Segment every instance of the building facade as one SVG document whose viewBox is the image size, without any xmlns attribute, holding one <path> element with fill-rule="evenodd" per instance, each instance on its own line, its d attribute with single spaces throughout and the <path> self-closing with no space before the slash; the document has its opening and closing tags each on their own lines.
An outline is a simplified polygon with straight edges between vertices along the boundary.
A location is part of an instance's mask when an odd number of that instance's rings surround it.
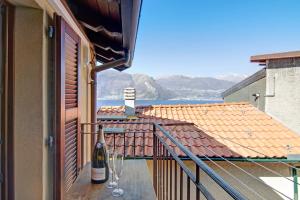
<svg viewBox="0 0 300 200">
<path fill-rule="evenodd" d="M 299 83 L 300 79 L 300 52 L 285 52 L 287 53 L 270 54 L 255 56 L 251 56 L 251 62 L 257 62 L 267 67 L 259 71 L 240 83 L 227 90 L 223 94 L 224 102 L 238 102 L 245 101 L 249 102 L 261 110 L 265 112 L 281 122 L 292 130 L 300 134 L 300 121 L 298 120 L 300 107 L 300 87 Z"/>
<path fill-rule="evenodd" d="M 90 122 L 93 115 L 92 108 L 92 87 L 95 83 L 91 76 L 91 71 L 96 68 L 96 63 L 104 65 L 110 63 L 112 68 L 117 66 L 110 62 L 123 58 L 125 53 L 130 55 L 123 65 L 117 65 L 119 71 L 128 68 L 131 64 L 136 38 L 141 4 L 139 0 L 121 1 L 81 1 L 73 0 L 69 1 L 61 0 L 0 0 L 0 44 L 1 114 L 0 118 L 1 138 L 1 176 L 0 199 L 9 200 L 19 199 L 28 200 L 64 199 L 65 194 L 70 186 L 74 183 L 83 165 L 90 160 L 92 139 L 90 135 L 80 136 L 80 123 Z M 93 10 L 99 5 L 99 10 Z"/>
</svg>

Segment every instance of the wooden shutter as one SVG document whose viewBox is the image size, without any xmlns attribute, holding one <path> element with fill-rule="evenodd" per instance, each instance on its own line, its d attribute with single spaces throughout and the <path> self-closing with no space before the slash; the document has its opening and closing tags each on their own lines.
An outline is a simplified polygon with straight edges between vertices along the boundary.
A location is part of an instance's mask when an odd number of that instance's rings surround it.
<svg viewBox="0 0 300 200">
<path fill-rule="evenodd" d="M 56 187 L 55 195 L 57 195 L 55 199 L 63 199 L 64 195 L 69 189 L 77 178 L 80 168 L 81 161 L 80 132 L 80 128 L 79 123 L 80 119 L 79 98 L 80 93 L 79 89 L 80 87 L 79 83 L 80 65 L 80 38 L 60 16 L 55 15 L 56 47 L 55 46 L 56 54 L 56 130 L 56 158 L 55 189 Z"/>
</svg>

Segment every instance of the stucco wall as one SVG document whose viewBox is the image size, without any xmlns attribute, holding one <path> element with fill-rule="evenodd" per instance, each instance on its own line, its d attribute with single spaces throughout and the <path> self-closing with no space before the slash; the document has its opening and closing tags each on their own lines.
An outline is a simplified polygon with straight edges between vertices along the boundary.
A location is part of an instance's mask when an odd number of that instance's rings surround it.
<svg viewBox="0 0 300 200">
<path fill-rule="evenodd" d="M 265 97 L 264 97 L 266 90 L 266 78 L 263 78 L 259 80 L 245 87 L 244 87 L 237 91 L 229 95 L 224 97 L 224 101 L 227 102 L 249 102 L 256 107 L 263 111 L 265 110 Z M 252 95 L 257 93 L 261 94 L 260 95 L 260 96 L 255 102 L 255 97 Z"/>
<path fill-rule="evenodd" d="M 15 153 L 14 151 L 15 161 L 15 199 L 32 200 L 38 200 L 43 199 L 44 188 L 43 187 L 43 168 L 45 145 L 44 139 L 45 131 L 44 126 L 47 126 L 45 119 L 44 110 L 44 83 L 43 79 L 45 71 L 45 66 L 43 62 L 43 35 L 44 31 L 43 26 L 43 11 L 35 9 L 22 7 L 16 7 L 15 14 L 15 50 L 14 54 L 15 62 L 15 122 L 14 126 L 15 130 L 14 137 Z"/>
<path fill-rule="evenodd" d="M 49 38 L 46 31 L 52 20 L 48 10 L 17 6 L 15 17 L 15 50 L 14 54 L 15 64 L 15 134 L 14 140 L 15 150 L 14 154 L 15 158 L 15 199 L 30 200 L 53 199 L 53 172 L 54 150 L 47 145 L 47 141 L 49 136 L 54 134 L 53 129 L 54 111 L 53 104 L 54 86 L 54 73 L 53 75 L 54 64 L 53 39 Z M 90 91 L 89 76 L 91 67 L 89 64 L 90 53 L 89 44 L 83 39 L 81 43 L 81 52 L 80 87 L 81 91 L 80 96 L 80 104 L 81 122 L 89 122 L 91 114 L 90 107 Z M 84 162 L 90 159 L 89 136 L 85 136 Z"/>
<path fill-rule="evenodd" d="M 271 96 L 266 98 L 266 112 L 278 120 L 291 129 L 300 134 L 300 116 L 299 114 L 300 108 L 300 60 L 299 58 L 297 59 L 285 59 L 270 61 L 267 67 L 267 90 L 266 94 Z"/>
<path fill-rule="evenodd" d="M 250 188 L 259 194 L 262 198 L 275 200 L 288 199 L 281 196 L 269 187 L 270 186 L 289 196 L 289 197 L 293 199 L 294 191 L 294 186 L 292 182 L 281 177 L 279 177 L 267 171 L 263 168 L 250 162 L 234 162 L 237 166 L 250 173 L 257 178 L 261 180 L 267 184 L 265 184 L 251 177 L 235 167 L 228 163 L 223 161 L 218 161 L 217 164 L 225 169 L 244 183 Z M 255 195 L 252 191 L 250 191 L 229 175 L 214 164 L 210 162 L 206 162 L 209 166 L 219 174 L 222 178 L 248 198 L 253 200 L 260 199 L 260 197 Z M 200 169 L 200 180 L 217 200 L 231 199 L 217 184 Z M 291 175 L 290 170 L 286 165 L 278 163 L 259 163 L 264 166 L 291 179 L 292 179 Z M 190 161 L 185 161 L 185 163 L 195 174 L 195 165 Z M 147 162 L 149 170 L 153 178 L 153 165 L 152 160 L 148 160 Z M 195 199 L 195 187 L 193 183 L 191 183 L 191 199 Z M 183 177 L 183 190 L 185 194 L 187 188 L 186 187 L 187 184 L 186 181 L 187 178 L 185 174 Z M 178 178 L 177 180 L 179 185 L 179 172 L 179 167 L 177 167 L 178 171 L 177 174 Z M 183 195 L 185 200 L 186 199 L 186 195 Z M 173 181 L 174 179 L 174 173 L 173 175 Z M 179 192 L 179 186 L 177 191 Z M 203 196 L 201 199 L 205 199 Z M 174 164 L 173 169 L 174 171 Z"/>
</svg>

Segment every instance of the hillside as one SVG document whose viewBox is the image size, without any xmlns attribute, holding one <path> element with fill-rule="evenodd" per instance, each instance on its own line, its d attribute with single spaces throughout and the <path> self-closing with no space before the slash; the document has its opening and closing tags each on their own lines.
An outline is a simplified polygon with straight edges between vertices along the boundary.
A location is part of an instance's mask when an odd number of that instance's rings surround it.
<svg viewBox="0 0 300 200">
<path fill-rule="evenodd" d="M 141 74 L 130 74 L 122 72 L 118 72 L 113 70 L 110 70 L 102 72 L 98 75 L 98 82 L 100 86 L 98 89 L 98 98 L 105 99 L 123 99 L 123 89 L 126 87 L 132 87 L 136 88 L 137 92 L 137 99 L 161 100 L 176 99 L 188 99 L 193 100 L 208 99 L 212 99 L 216 100 L 221 98 L 221 93 L 228 88 L 235 84 L 235 82 L 208 77 L 195 77 L 181 76 L 177 75 L 159 78 L 155 79 L 147 75 Z"/>
</svg>

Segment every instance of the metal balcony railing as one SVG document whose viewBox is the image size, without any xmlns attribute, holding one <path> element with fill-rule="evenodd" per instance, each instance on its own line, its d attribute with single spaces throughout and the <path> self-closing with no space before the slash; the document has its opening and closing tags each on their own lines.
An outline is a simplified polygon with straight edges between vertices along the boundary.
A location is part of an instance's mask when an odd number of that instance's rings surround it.
<svg viewBox="0 0 300 200">
<path fill-rule="evenodd" d="M 203 197 L 206 199 L 211 200 L 215 199 L 213 192 L 206 187 L 200 179 L 200 171 L 203 172 L 231 198 L 237 200 L 242 200 L 247 199 L 238 191 L 229 184 L 211 168 L 204 162 L 183 145 L 169 132 L 164 129 L 165 124 L 120 121 L 111 121 L 109 122 L 101 123 L 104 126 L 116 126 L 120 127 L 122 125 L 127 127 L 131 125 L 143 125 L 147 124 L 151 126 L 152 138 L 152 156 L 145 155 L 145 146 L 150 144 L 145 142 L 145 132 L 141 131 L 135 132 L 126 129 L 122 134 L 118 133 L 109 133 L 107 137 L 112 137 L 107 145 L 119 150 L 123 151 L 126 158 L 144 158 L 153 159 L 153 184 L 158 200 L 173 200 L 194 199 L 198 200 Z M 84 123 L 81 128 L 83 134 L 97 134 L 84 131 L 86 125 L 99 125 L 100 123 L 94 124 Z M 137 137 L 142 138 L 142 142 L 139 142 L 139 146 L 142 144 L 141 150 L 139 150 L 140 153 L 136 153 L 137 144 L 136 143 Z M 190 168 L 183 160 L 189 160 L 194 164 L 195 170 Z M 134 150 L 130 155 L 126 149 L 130 147 Z M 120 149 L 120 144 L 115 141 L 123 141 L 122 147 Z M 130 133 L 131 143 L 126 139 Z M 191 190 L 191 184 L 193 184 L 194 190 Z M 177 154 L 181 151 L 180 155 Z M 182 156 L 183 153 L 186 156 Z"/>
</svg>

